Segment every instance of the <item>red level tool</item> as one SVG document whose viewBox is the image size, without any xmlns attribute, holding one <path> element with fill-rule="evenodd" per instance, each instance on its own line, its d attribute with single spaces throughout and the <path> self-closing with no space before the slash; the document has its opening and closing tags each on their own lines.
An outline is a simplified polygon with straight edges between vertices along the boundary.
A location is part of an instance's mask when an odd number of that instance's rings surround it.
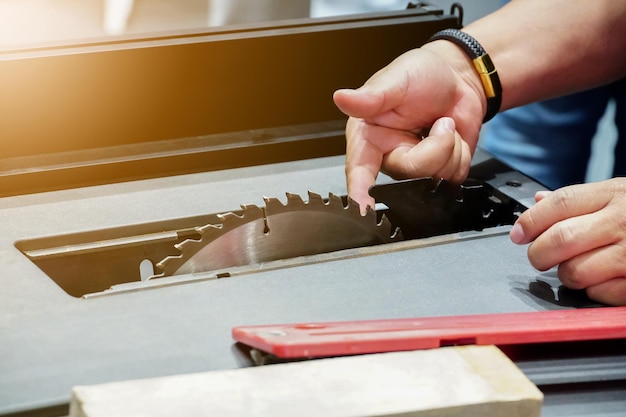
<svg viewBox="0 0 626 417">
<path fill-rule="evenodd" d="M 511 345 L 550 342 L 563 342 L 626 338 L 626 307 L 593 308 L 513 313 L 378 320 L 245 326 L 232 328 L 233 338 L 237 341 L 281 358 L 321 357 L 425 349 L 451 345 L 476 344 Z"/>
</svg>

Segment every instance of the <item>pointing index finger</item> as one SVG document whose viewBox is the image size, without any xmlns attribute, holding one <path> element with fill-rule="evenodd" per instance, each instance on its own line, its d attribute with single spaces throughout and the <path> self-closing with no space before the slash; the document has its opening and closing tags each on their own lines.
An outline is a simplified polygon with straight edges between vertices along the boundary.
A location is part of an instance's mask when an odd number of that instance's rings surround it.
<svg viewBox="0 0 626 417">
<path fill-rule="evenodd" d="M 364 211 L 368 205 L 374 208 L 374 200 L 368 193 L 369 187 L 373 185 L 381 168 L 383 159 L 383 152 L 371 142 L 363 138 L 363 121 L 358 119 L 349 119 L 346 131 L 347 146 L 346 155 L 346 165 L 345 169 L 348 191 L 348 195 L 360 204 L 362 211 Z"/>
</svg>

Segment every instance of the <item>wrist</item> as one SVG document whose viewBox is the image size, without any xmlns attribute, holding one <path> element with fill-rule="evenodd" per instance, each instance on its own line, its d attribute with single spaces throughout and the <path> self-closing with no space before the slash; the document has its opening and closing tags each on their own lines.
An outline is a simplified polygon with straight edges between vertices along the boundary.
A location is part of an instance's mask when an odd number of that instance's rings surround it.
<svg viewBox="0 0 626 417">
<path fill-rule="evenodd" d="M 473 88 L 482 99 L 483 107 L 483 123 L 489 121 L 500 109 L 502 101 L 502 88 L 497 71 L 490 57 L 477 40 L 467 33 L 456 29 L 447 29 L 435 33 L 423 47 L 428 48 L 433 43 L 437 49 L 447 48 L 446 58 L 453 58 L 452 63 L 464 80 L 470 83 Z M 452 50 L 456 50 L 456 54 L 452 55 Z"/>
</svg>

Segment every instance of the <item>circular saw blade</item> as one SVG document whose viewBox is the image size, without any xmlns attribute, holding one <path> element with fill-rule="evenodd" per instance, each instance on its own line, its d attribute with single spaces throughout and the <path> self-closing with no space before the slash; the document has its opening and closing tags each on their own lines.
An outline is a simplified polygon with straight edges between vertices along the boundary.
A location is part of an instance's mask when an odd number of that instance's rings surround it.
<svg viewBox="0 0 626 417">
<path fill-rule="evenodd" d="M 320 195 L 310 192 L 306 203 L 299 195 L 287 193 L 286 205 L 276 198 L 264 198 L 265 205 L 263 209 L 255 205 L 242 205 L 242 214 L 228 213 L 219 215 L 221 224 L 211 224 L 196 228 L 201 239 L 189 239 L 175 246 L 181 251 L 180 255 L 167 257 L 157 265 L 163 272 L 164 276 L 210 271 L 302 256 L 331 252 L 339 250 L 385 243 L 401 239 L 400 231 L 394 230 L 384 214 L 379 222 L 376 212 L 369 208 L 365 214 L 361 214 L 359 204 L 349 198 L 345 206 L 341 197 L 331 194 L 326 201 Z"/>
</svg>

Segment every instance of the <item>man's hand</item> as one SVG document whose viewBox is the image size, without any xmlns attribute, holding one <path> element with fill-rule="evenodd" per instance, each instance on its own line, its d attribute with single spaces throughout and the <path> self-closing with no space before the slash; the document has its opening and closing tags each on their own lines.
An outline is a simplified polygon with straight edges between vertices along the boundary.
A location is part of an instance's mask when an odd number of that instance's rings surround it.
<svg viewBox="0 0 626 417">
<path fill-rule="evenodd" d="M 346 128 L 347 148 L 346 175 L 349 195 L 363 206 L 373 205 L 373 200 L 368 194 L 369 187 L 374 184 L 377 174 L 381 170 L 395 178 L 411 178 L 430 176 L 461 183 L 467 176 L 485 110 L 485 100 L 482 85 L 470 61 L 455 45 L 445 41 L 436 41 L 402 55 L 370 78 L 361 88 L 354 90 L 337 90 L 334 95 L 335 104 L 349 117 Z"/>
<path fill-rule="evenodd" d="M 511 240 L 519 245 L 532 242 L 528 250 L 528 256 L 532 265 L 539 270 L 546 270 L 558 265 L 558 277 L 566 287 L 574 289 L 585 289 L 590 298 L 610 305 L 626 305 L 626 178 L 617 178 L 595 183 L 571 186 L 547 193 L 540 193 L 536 196 L 537 204 L 522 214 L 510 232 Z"/>
</svg>

